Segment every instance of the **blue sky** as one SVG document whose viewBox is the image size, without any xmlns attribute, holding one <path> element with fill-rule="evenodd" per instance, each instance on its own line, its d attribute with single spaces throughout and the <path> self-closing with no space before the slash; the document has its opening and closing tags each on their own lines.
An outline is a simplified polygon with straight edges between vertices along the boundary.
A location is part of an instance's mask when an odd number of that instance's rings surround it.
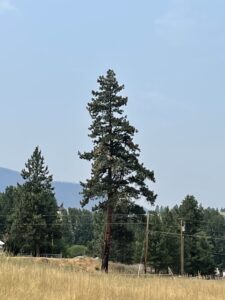
<svg viewBox="0 0 225 300">
<path fill-rule="evenodd" d="M 157 204 L 162 205 L 179 203 L 188 194 L 193 194 L 205 206 L 225 206 L 224 178 L 225 160 L 224 118 L 225 112 L 225 18 L 225 2 L 221 0 L 161 0 L 157 1 L 143 0 L 138 1 L 126 0 L 105 1 L 47 0 L 0 0 L 0 122 L 1 144 L 0 166 L 21 170 L 36 145 L 40 146 L 47 163 L 56 180 L 78 182 L 89 176 L 90 168 L 87 162 L 79 160 L 76 152 L 91 149 L 91 142 L 87 136 L 90 119 L 86 110 L 86 104 L 91 98 L 91 90 L 97 88 L 96 80 L 99 75 L 105 74 L 108 68 L 114 69 L 121 84 L 125 84 L 124 94 L 128 96 L 129 100 L 126 112 L 131 122 L 139 131 L 135 139 L 141 149 L 141 159 L 146 166 L 154 170 L 157 183 L 150 186 L 159 194 Z"/>
</svg>

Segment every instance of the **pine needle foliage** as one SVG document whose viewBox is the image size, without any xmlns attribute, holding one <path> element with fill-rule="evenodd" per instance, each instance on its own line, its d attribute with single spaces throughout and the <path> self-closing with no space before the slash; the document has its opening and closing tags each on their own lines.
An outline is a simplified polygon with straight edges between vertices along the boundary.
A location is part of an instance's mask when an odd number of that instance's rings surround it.
<svg viewBox="0 0 225 300">
<path fill-rule="evenodd" d="M 102 270 L 108 273 L 108 265 L 112 228 L 111 224 L 113 212 L 125 203 L 144 197 L 151 204 L 155 203 L 156 196 L 153 191 L 149 189 L 146 180 L 155 181 L 154 172 L 146 168 L 143 164 L 139 162 L 140 150 L 139 146 L 132 141 L 137 130 L 129 122 L 123 108 L 127 105 L 128 98 L 121 95 L 124 85 L 119 85 L 113 70 L 108 70 L 106 76 L 102 76 L 98 77 L 99 91 L 92 91 L 92 99 L 88 104 L 87 109 L 92 119 L 92 123 L 89 129 L 90 133 L 89 136 L 92 140 L 93 144 L 93 149 L 89 152 L 79 153 L 80 158 L 87 160 L 92 162 L 91 178 L 86 180 L 86 182 L 81 182 L 83 199 L 81 203 L 84 207 L 90 200 L 102 199 L 97 207 L 103 210 L 106 214 L 105 234 L 102 258 Z"/>
<path fill-rule="evenodd" d="M 57 205 L 52 185 L 52 175 L 49 175 L 49 171 L 47 166 L 45 166 L 44 158 L 41 153 L 41 152 L 37 146 L 25 165 L 25 168 L 22 170 L 21 175 L 24 180 L 23 184 L 17 186 L 15 193 L 15 201 L 13 210 L 11 226 L 8 233 L 9 238 L 7 240 L 6 249 L 14 254 L 21 253 L 32 253 L 33 256 L 40 256 L 41 252 L 48 253 L 54 251 L 53 246 L 53 240 L 56 240 L 60 238 L 60 229 L 57 211 Z"/>
<path fill-rule="evenodd" d="M 103 198 L 102 206 L 106 207 L 109 201 L 114 206 L 124 199 L 137 199 L 143 196 L 152 204 L 155 202 L 156 196 L 147 186 L 146 179 L 155 182 L 154 172 L 147 169 L 138 159 L 140 154 L 140 150 L 138 145 L 134 143 L 133 139 L 134 135 L 137 131 L 130 123 L 124 113 L 123 107 L 127 105 L 128 98 L 118 94 L 124 89 L 124 85 L 119 85 L 116 78 L 115 72 L 109 69 L 106 76 L 100 76 L 97 82 L 99 83 L 99 91 L 92 91 L 92 100 L 88 104 L 87 108 L 92 119 L 92 123 L 89 128 L 90 132 L 89 136 L 92 140 L 94 145 L 93 150 L 89 152 L 79 153 L 81 159 L 92 161 L 92 165 L 91 178 L 81 184 L 83 188 L 83 195 L 82 206 L 86 204 L 92 199 Z M 108 198 L 109 193 L 112 196 Z"/>
</svg>

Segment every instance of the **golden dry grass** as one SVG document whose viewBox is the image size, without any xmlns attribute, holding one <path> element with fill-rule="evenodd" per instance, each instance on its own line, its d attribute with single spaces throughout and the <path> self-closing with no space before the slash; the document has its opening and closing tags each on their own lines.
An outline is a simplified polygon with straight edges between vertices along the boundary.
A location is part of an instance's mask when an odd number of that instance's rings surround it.
<svg viewBox="0 0 225 300">
<path fill-rule="evenodd" d="M 221 280 L 214 281 L 210 281 L 195 279 L 187 279 L 141 278 L 124 276 L 120 274 L 114 274 L 104 275 L 97 271 L 89 272 L 82 270 L 76 263 L 62 260 L 60 261 L 39 259 L 7 258 L 0 258 L 0 299 L 15 300 L 40 300 L 57 300 L 62 299 L 75 300 L 112 300 L 116 299 L 121 300 L 184 300 L 216 300 L 225 299 L 225 281 Z"/>
</svg>

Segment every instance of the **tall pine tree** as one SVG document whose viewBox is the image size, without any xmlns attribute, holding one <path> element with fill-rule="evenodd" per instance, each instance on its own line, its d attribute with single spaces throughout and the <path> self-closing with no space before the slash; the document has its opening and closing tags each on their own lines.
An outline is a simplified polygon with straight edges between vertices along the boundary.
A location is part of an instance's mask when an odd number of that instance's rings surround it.
<svg viewBox="0 0 225 300">
<path fill-rule="evenodd" d="M 40 256 L 41 252 L 50 253 L 53 251 L 53 241 L 58 239 L 60 236 L 60 229 L 57 211 L 57 205 L 52 186 L 52 175 L 49 175 L 48 167 L 45 166 L 44 159 L 38 147 L 36 147 L 31 157 L 25 165 L 25 169 L 22 170 L 21 174 L 24 180 L 24 185 L 18 185 L 14 207 L 14 212 L 11 217 L 12 221 L 11 227 L 8 234 L 9 237 L 6 244 L 7 250 L 15 254 L 19 252 L 31 252 L 33 256 Z"/>
<path fill-rule="evenodd" d="M 137 131 L 129 122 L 124 114 L 123 106 L 127 105 L 128 99 L 119 94 L 125 87 L 118 84 L 115 74 L 112 70 L 108 70 L 106 76 L 100 76 L 98 80 L 99 86 L 99 91 L 92 91 L 92 99 L 87 108 L 92 119 L 89 136 L 93 142 L 93 149 L 89 152 L 79 153 L 81 159 L 85 159 L 92 162 L 92 167 L 91 178 L 81 184 L 83 188 L 83 196 L 82 205 L 88 204 L 89 200 L 101 199 L 99 206 L 105 213 L 106 217 L 105 226 L 104 243 L 102 257 L 102 270 L 108 273 L 108 264 L 112 231 L 112 217 L 116 207 L 119 207 L 123 201 L 131 201 L 131 199 L 137 199 L 143 196 L 146 200 L 152 204 L 155 202 L 156 196 L 147 186 L 146 179 L 155 182 L 154 172 L 147 169 L 139 161 L 140 150 L 138 145 L 133 142 L 134 135 Z"/>
</svg>

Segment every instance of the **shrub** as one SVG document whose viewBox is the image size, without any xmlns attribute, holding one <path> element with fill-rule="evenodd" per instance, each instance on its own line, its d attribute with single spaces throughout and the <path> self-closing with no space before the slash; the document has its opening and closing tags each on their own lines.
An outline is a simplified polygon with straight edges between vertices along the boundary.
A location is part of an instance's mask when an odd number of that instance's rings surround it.
<svg viewBox="0 0 225 300">
<path fill-rule="evenodd" d="M 78 256 L 82 256 L 86 254 L 87 248 L 86 246 L 82 245 L 75 245 L 68 247 L 66 250 L 66 257 L 68 258 L 72 258 Z"/>
</svg>

